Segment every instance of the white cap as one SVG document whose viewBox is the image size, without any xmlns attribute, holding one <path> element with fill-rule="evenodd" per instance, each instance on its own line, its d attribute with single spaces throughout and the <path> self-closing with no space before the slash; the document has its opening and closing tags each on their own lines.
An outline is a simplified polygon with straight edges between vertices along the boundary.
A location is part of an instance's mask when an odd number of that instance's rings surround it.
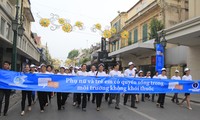
<svg viewBox="0 0 200 120">
<path fill-rule="evenodd" d="M 40 67 L 45 66 L 46 66 L 43 62 L 40 66 Z"/>
<path fill-rule="evenodd" d="M 36 68 L 36 67 L 33 63 L 32 65 L 31 63 L 30 68 Z"/>
<path fill-rule="evenodd" d="M 42 66 L 38 66 L 38 69 L 42 68 L 40 67 Z"/>
<path fill-rule="evenodd" d="M 78 65 L 77 67 L 76 65 L 75 69 L 79 69 Z"/>
<path fill-rule="evenodd" d="M 128 65 L 131 66 L 129 65 L 134 65 L 134 63 L 133 62 L 129 62 Z"/>
<path fill-rule="evenodd" d="M 179 73 L 179 70 L 175 70 L 175 73 Z"/>
<path fill-rule="evenodd" d="M 162 68 L 161 71 L 166 71 L 166 68 Z"/>
<path fill-rule="evenodd" d="M 65 66 L 62 65 L 62 66 L 59 67 L 62 68 L 66 69 Z"/>
<path fill-rule="evenodd" d="M 137 68 L 136 67 L 133 68 L 136 72 Z"/>
<path fill-rule="evenodd" d="M 68 70 L 69 68 L 70 67 L 66 67 L 64 68 Z"/>
<path fill-rule="evenodd" d="M 189 71 L 190 69 L 189 68 L 185 68 L 184 71 L 185 72 Z"/>
<path fill-rule="evenodd" d="M 141 71 L 140 69 L 139 73 L 143 73 L 142 69 Z"/>
</svg>

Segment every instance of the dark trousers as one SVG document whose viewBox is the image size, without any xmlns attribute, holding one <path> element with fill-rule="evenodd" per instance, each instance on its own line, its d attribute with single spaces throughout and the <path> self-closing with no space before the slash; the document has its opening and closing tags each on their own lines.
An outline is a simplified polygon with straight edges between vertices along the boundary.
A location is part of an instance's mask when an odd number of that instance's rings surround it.
<svg viewBox="0 0 200 120">
<path fill-rule="evenodd" d="M 77 102 L 77 94 L 75 93 L 73 93 L 73 102 Z"/>
<path fill-rule="evenodd" d="M 77 93 L 77 102 L 79 106 L 81 103 L 82 100 L 82 108 L 86 108 L 87 102 L 87 97 L 88 93 Z M 81 97 L 82 95 L 82 99 L 81 101 Z"/>
<path fill-rule="evenodd" d="M 172 99 L 173 103 L 175 99 L 177 104 L 179 102 L 178 99 L 178 93 L 175 93 Z"/>
<path fill-rule="evenodd" d="M 103 93 L 95 93 L 96 101 L 96 106 L 99 107 L 101 106 L 102 101 Z"/>
<path fill-rule="evenodd" d="M 152 94 L 152 102 L 154 102 L 155 94 Z"/>
<path fill-rule="evenodd" d="M 157 103 L 160 103 L 160 106 L 164 106 L 165 98 L 165 94 L 159 94 L 158 100 Z"/>
<path fill-rule="evenodd" d="M 92 101 L 94 104 L 96 96 L 97 93 L 92 93 Z"/>
<path fill-rule="evenodd" d="M 135 107 L 136 95 L 137 94 L 125 94 L 124 99 L 124 104 L 126 104 L 129 96 L 131 96 L 131 107 Z"/>
<path fill-rule="evenodd" d="M 50 103 L 51 101 L 51 96 L 52 92 L 47 92 L 47 98 L 49 101 Z"/>
<path fill-rule="evenodd" d="M 0 89 L 0 114 L 1 112 L 2 104 L 4 96 L 5 96 L 5 103 L 4 110 L 4 114 L 7 114 L 8 109 L 9 105 L 9 101 L 11 90 L 5 89 Z"/>
<path fill-rule="evenodd" d="M 70 93 L 64 93 L 58 92 L 57 95 L 57 101 L 58 109 L 61 109 L 61 106 L 64 105 L 65 105 L 66 99 L 67 101 L 68 95 Z"/>
<path fill-rule="evenodd" d="M 46 105 L 48 102 L 48 96 L 49 92 L 44 92 L 44 99 Z"/>
<path fill-rule="evenodd" d="M 44 107 L 46 103 L 46 97 L 47 99 L 46 92 L 38 92 L 38 96 L 40 108 L 40 110 L 44 110 Z"/>
<path fill-rule="evenodd" d="M 105 96 L 105 101 L 108 101 L 109 93 L 106 93 Z"/>
<path fill-rule="evenodd" d="M 88 101 L 90 101 L 91 94 L 89 93 L 87 93 Z"/>
<path fill-rule="evenodd" d="M 143 101 L 144 103 L 145 99 L 144 101 L 145 94 L 142 94 L 141 97 L 141 101 Z"/>
<path fill-rule="evenodd" d="M 32 98 L 31 100 L 32 92 L 33 91 L 22 91 L 22 97 L 21 106 L 21 110 L 24 111 L 25 107 L 26 97 L 28 97 L 28 106 L 31 106 Z"/>
</svg>

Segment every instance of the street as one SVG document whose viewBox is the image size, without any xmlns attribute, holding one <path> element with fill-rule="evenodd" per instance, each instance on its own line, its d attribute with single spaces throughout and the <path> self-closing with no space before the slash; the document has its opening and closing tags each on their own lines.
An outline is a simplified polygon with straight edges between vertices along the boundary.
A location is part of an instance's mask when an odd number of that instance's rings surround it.
<svg viewBox="0 0 200 120">
<path fill-rule="evenodd" d="M 17 104 L 10 108 L 9 113 L 8 111 L 8 116 L 4 117 L 5 116 L 0 116 L 0 120 L 55 120 L 67 120 L 65 119 L 72 120 L 125 120 L 198 120 L 200 117 L 199 111 L 200 105 L 196 103 L 192 103 L 192 106 L 193 110 L 189 110 L 185 107 L 186 103 L 185 102 L 183 107 L 182 107 L 171 102 L 170 98 L 166 96 L 165 103 L 165 109 L 157 108 L 155 102 L 154 103 L 150 101 L 141 102 L 135 105 L 137 105 L 138 109 L 133 109 L 130 107 L 130 103 L 129 101 L 125 107 L 123 104 L 123 97 L 121 97 L 120 108 L 122 109 L 118 110 L 114 109 L 114 104 L 113 104 L 109 107 L 107 103 L 107 101 L 106 103 L 103 97 L 103 100 L 102 107 L 100 111 L 96 111 L 96 109 L 95 104 L 94 104 L 90 101 L 87 105 L 87 110 L 88 111 L 84 112 L 79 108 L 72 106 L 72 95 L 70 95 L 65 106 L 65 109 L 60 111 L 57 110 L 56 96 L 54 96 L 50 105 L 45 108 L 45 112 L 44 113 L 40 113 L 38 102 L 32 107 L 32 111 L 26 111 L 26 114 L 23 116 L 20 115 L 21 105 L 21 101 L 20 100 Z"/>
</svg>

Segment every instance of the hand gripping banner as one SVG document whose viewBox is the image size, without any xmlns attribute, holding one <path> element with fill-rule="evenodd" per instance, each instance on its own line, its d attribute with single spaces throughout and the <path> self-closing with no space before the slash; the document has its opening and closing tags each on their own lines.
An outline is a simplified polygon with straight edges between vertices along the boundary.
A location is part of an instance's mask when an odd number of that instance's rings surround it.
<svg viewBox="0 0 200 120">
<path fill-rule="evenodd" d="M 175 80 L 165 79 L 167 80 L 156 79 L 140 78 L 118 77 L 94 77 L 86 76 L 88 77 L 78 76 L 55 75 L 45 74 L 25 74 L 23 73 L 10 71 L 0 70 L 0 89 L 11 89 L 20 90 L 43 91 L 65 92 L 82 93 L 200 93 L 200 81 L 191 81 Z"/>
</svg>

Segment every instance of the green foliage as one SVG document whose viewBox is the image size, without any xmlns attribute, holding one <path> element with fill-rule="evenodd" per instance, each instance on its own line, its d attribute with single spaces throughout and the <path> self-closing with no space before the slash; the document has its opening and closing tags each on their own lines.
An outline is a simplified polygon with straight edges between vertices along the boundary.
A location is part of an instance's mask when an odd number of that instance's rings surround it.
<svg viewBox="0 0 200 120">
<path fill-rule="evenodd" d="M 80 64 L 84 64 L 89 61 L 91 60 L 88 58 L 83 58 L 80 60 Z"/>
<path fill-rule="evenodd" d="M 150 28 L 150 34 L 149 32 L 150 39 L 156 38 L 158 36 L 157 32 L 163 29 L 164 28 L 164 24 L 162 23 L 163 22 L 155 18 L 153 18 L 150 23 L 149 30 Z"/>
<path fill-rule="evenodd" d="M 70 59 L 73 59 L 79 55 L 79 51 L 75 49 L 73 50 L 72 50 L 68 53 L 68 57 L 66 58 Z"/>
</svg>

